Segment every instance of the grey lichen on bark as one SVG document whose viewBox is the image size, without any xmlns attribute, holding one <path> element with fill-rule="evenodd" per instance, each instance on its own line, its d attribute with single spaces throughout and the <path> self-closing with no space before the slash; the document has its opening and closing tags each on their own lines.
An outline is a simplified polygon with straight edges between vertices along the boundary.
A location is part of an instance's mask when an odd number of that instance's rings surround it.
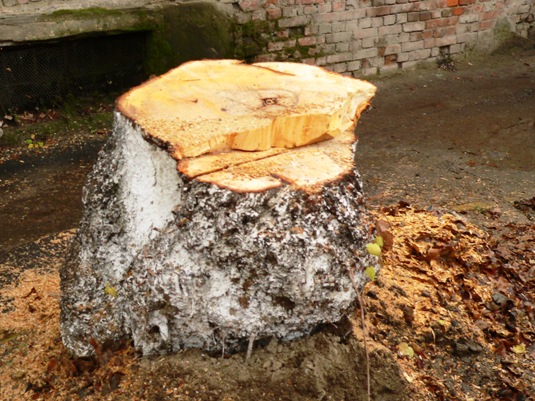
<svg viewBox="0 0 535 401">
<path fill-rule="evenodd" d="M 237 191 L 188 176 L 177 170 L 177 162 L 167 150 L 147 137 L 147 132 L 117 111 L 113 134 L 98 160 L 84 190 L 84 216 L 68 257 L 61 271 L 61 333 L 65 346 L 76 356 L 88 356 L 94 353 L 91 339 L 106 347 L 114 347 L 129 339 L 145 355 L 171 352 L 193 347 L 213 351 L 221 349 L 238 350 L 252 335 L 257 339 L 269 337 L 291 340 L 308 334 L 320 324 L 336 322 L 354 309 L 356 295 L 348 273 L 353 269 L 359 289 L 366 283 L 365 267 L 378 267 L 377 258 L 366 253 L 366 244 L 372 240 L 373 232 L 371 217 L 366 211 L 359 173 L 353 168 L 317 190 L 307 191 L 283 180 L 281 185 L 258 192 Z"/>
</svg>

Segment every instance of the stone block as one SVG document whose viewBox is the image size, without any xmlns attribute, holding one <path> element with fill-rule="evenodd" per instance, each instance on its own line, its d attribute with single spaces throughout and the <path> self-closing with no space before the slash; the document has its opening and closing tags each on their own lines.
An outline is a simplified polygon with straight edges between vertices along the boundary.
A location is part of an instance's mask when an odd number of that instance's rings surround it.
<svg viewBox="0 0 535 401">
<path fill-rule="evenodd" d="M 422 31 L 426 28 L 426 23 L 424 22 L 408 22 L 404 24 L 403 25 L 403 32 L 407 32 Z"/>
<path fill-rule="evenodd" d="M 302 26 L 306 25 L 308 21 L 308 16 L 302 15 L 303 16 L 299 16 L 290 18 L 283 18 L 278 20 L 278 26 L 281 28 L 288 28 Z"/>
</svg>

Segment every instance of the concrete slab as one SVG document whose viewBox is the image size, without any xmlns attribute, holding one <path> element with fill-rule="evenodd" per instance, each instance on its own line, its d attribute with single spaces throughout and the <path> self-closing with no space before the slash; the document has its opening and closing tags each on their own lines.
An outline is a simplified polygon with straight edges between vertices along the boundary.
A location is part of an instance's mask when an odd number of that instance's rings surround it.
<svg viewBox="0 0 535 401">
<path fill-rule="evenodd" d="M 129 0 L 128 2 L 120 0 L 88 0 L 84 1 L 76 0 L 0 0 L 0 20 L 8 17 L 24 15 L 31 15 L 35 16 L 44 14 L 48 14 L 58 10 L 76 10 L 92 8 L 120 9 L 129 8 L 138 8 L 165 3 L 176 3 L 176 1 L 168 0 Z"/>
<path fill-rule="evenodd" d="M 163 17 L 160 11 L 163 6 L 177 3 L 172 1 L 134 0 L 128 2 L 113 0 L 106 1 L 100 0 L 79 1 L 71 0 L 56 1 L 48 0 L 35 1 L 8 6 L 13 0 L 0 0 L 0 47 L 68 37 L 104 33 L 117 33 L 144 29 L 149 30 L 154 29 L 161 24 Z M 20 2 L 29 0 L 17 0 Z"/>
</svg>

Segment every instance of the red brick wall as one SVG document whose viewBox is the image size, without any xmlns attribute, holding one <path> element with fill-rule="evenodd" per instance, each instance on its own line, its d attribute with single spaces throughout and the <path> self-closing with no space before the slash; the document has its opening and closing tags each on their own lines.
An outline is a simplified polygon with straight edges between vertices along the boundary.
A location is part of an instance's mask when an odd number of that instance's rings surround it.
<svg viewBox="0 0 535 401">
<path fill-rule="evenodd" d="M 525 37 L 530 29 L 534 29 L 535 0 L 297 0 L 219 0 L 235 5 L 237 22 L 247 28 L 262 26 L 266 43 L 254 58 L 255 61 L 290 60 L 320 65 L 340 73 L 358 75 L 409 67 L 423 61 L 432 61 L 445 54 L 456 54 L 473 47 L 488 48 L 494 45 L 500 37 L 497 33 L 511 31 Z"/>
<path fill-rule="evenodd" d="M 433 61 L 446 54 L 453 55 L 475 47 L 490 48 L 509 31 L 525 37 L 531 32 L 535 34 L 535 0 L 217 0 L 223 9 L 230 12 L 237 21 L 243 47 L 248 49 L 242 56 L 251 61 L 289 60 L 319 65 L 344 74 L 363 75 L 409 67 L 423 61 Z M 18 7 L 38 8 L 42 5 L 84 4 L 83 0 L 0 0 L 0 7 L 16 11 Z M 107 3 L 103 1 L 93 0 L 91 4 L 105 7 Z M 165 0 L 149 0 L 145 3 L 165 2 Z"/>
</svg>

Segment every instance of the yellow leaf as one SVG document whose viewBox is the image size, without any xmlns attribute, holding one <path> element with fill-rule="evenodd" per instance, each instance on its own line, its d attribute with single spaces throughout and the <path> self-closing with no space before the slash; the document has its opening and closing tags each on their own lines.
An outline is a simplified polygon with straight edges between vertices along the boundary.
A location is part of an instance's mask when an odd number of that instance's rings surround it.
<svg viewBox="0 0 535 401">
<path fill-rule="evenodd" d="M 104 290 L 106 294 L 111 295 L 109 296 L 116 297 L 117 295 L 117 289 L 114 287 L 107 284 Z"/>
<path fill-rule="evenodd" d="M 517 345 L 516 345 L 512 347 L 511 348 L 512 351 L 517 354 L 521 354 L 525 352 L 526 352 L 526 347 L 524 343 L 522 343 Z"/>
<path fill-rule="evenodd" d="M 374 243 L 367 244 L 367 250 L 371 255 L 378 256 L 378 257 L 381 256 L 381 249 L 379 245 L 375 243 Z"/>
<path fill-rule="evenodd" d="M 365 271 L 366 275 L 373 281 L 375 280 L 376 272 L 375 273 L 375 268 L 372 266 L 370 266 L 365 269 Z"/>
<path fill-rule="evenodd" d="M 384 242 L 382 236 L 377 236 L 374 241 L 374 242 L 382 248 L 384 244 Z"/>
<path fill-rule="evenodd" d="M 398 349 L 401 355 L 407 356 L 410 358 L 414 357 L 415 351 L 414 353 L 414 349 L 405 342 L 403 342 L 398 345 Z"/>
</svg>

